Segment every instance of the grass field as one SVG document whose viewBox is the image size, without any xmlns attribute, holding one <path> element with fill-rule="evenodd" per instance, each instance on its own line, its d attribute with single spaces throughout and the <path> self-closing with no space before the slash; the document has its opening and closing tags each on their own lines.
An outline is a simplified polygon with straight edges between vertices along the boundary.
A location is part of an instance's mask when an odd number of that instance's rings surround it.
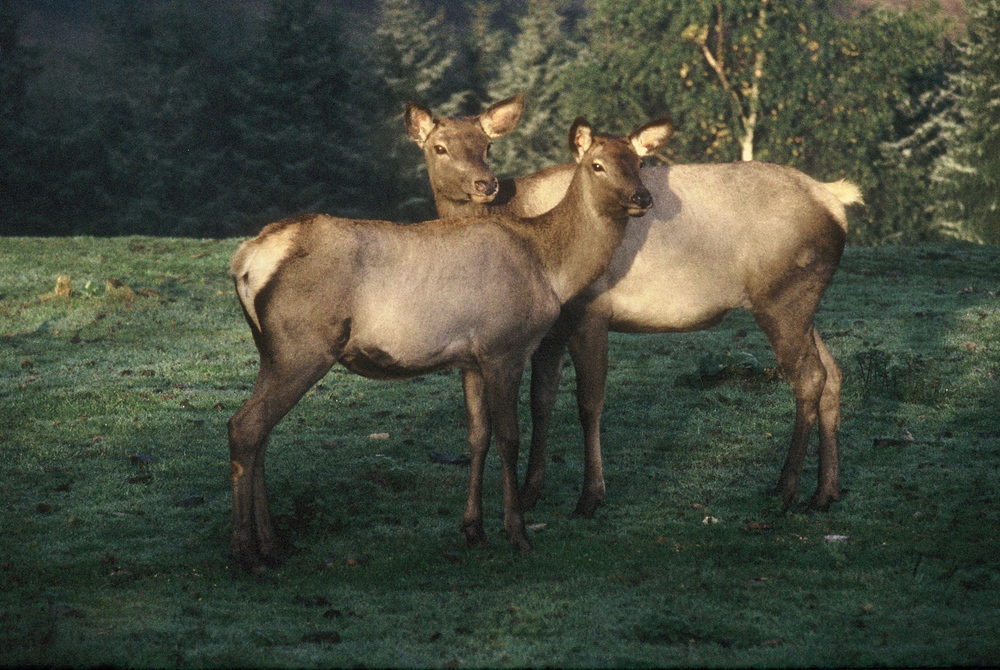
<svg viewBox="0 0 1000 670">
<path fill-rule="evenodd" d="M 889 247 L 848 250 L 817 318 L 818 327 L 845 370 L 841 500 L 827 514 L 786 513 L 765 493 L 776 481 L 790 434 L 794 403 L 765 340 L 747 313 L 734 314 L 712 331 L 679 335 L 613 336 L 603 442 L 609 499 L 593 520 L 569 520 L 582 478 L 582 450 L 573 397 L 574 371 L 567 367 L 553 422 L 547 495 L 527 519 L 536 555 L 515 556 L 502 536 L 499 466 L 493 453 L 488 462 L 485 508 L 490 547 L 468 551 L 459 530 L 468 468 L 435 462 L 428 454 L 465 452 L 460 377 L 452 371 L 400 383 L 373 382 L 335 369 L 277 426 L 269 451 L 268 486 L 288 561 L 266 581 L 233 574 L 228 558 L 230 502 L 225 422 L 249 395 L 258 359 L 226 273 L 235 240 L 0 238 L 0 665 L 257 666 L 603 666 L 1000 665 L 1000 249 L 993 247 Z M 814 457 L 803 475 L 803 501 L 816 483 Z M 72 295 L 54 291 L 59 275 L 70 276 Z M 522 436 L 528 431 L 526 383 L 522 388 Z"/>
</svg>

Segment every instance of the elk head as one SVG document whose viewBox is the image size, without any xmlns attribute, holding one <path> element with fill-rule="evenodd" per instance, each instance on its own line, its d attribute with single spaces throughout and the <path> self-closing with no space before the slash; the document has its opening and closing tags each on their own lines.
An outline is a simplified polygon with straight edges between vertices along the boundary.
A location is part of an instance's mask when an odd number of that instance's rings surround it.
<svg viewBox="0 0 1000 670">
<path fill-rule="evenodd" d="M 643 215 L 652 207 L 653 201 L 650 193 L 640 180 L 641 158 L 652 154 L 668 141 L 673 131 L 672 122 L 665 118 L 648 123 L 626 138 L 594 134 L 586 120 L 578 116 L 569 131 L 569 148 L 576 162 L 590 168 L 587 172 L 592 189 L 600 181 L 611 187 L 601 190 L 609 195 L 603 206 L 613 209 L 623 207 L 629 216 L 638 217 Z"/>
<path fill-rule="evenodd" d="M 487 162 L 491 140 L 513 131 L 519 121 L 524 107 L 524 95 L 516 95 L 493 105 L 476 117 L 437 118 L 427 109 L 413 102 L 407 104 L 404 117 L 407 133 L 424 151 L 429 178 L 436 198 L 459 202 L 490 203 L 498 192 L 498 183 Z"/>
</svg>

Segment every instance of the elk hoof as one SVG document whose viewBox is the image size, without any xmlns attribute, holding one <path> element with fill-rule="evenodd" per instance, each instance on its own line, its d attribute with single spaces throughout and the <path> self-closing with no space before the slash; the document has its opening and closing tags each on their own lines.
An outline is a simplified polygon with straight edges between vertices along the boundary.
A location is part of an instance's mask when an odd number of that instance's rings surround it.
<svg viewBox="0 0 1000 670">
<path fill-rule="evenodd" d="M 771 496 L 781 498 L 784 503 L 784 511 L 787 511 L 794 505 L 798 498 L 798 489 L 797 485 L 787 485 L 780 482 L 770 493 Z"/>
<path fill-rule="evenodd" d="M 828 512 L 830 507 L 839 498 L 835 495 L 824 493 L 822 494 L 817 491 L 808 502 L 807 509 L 811 512 Z"/>
<path fill-rule="evenodd" d="M 278 562 L 274 560 L 269 560 L 263 557 L 255 551 L 243 551 L 232 555 L 231 559 L 233 563 L 233 571 L 234 575 L 238 575 L 241 571 L 252 576 L 259 577 L 269 573 L 273 567 L 278 567 Z"/>
<path fill-rule="evenodd" d="M 529 511 L 534 509 L 541 497 L 541 487 L 525 487 L 525 488 L 521 495 L 521 499 L 522 511 Z"/>
<path fill-rule="evenodd" d="M 535 550 L 528 540 L 524 537 L 519 538 L 512 538 L 511 543 L 514 548 L 516 553 L 520 555 L 535 554 Z"/>
<path fill-rule="evenodd" d="M 603 504 L 603 497 L 591 496 L 585 495 L 580 498 L 574 511 L 571 515 L 570 519 L 592 519 L 596 512 L 597 508 Z"/>
<path fill-rule="evenodd" d="M 468 548 L 483 547 L 488 545 L 487 537 L 481 524 L 463 527 L 464 532 L 466 536 L 467 544 Z"/>
</svg>

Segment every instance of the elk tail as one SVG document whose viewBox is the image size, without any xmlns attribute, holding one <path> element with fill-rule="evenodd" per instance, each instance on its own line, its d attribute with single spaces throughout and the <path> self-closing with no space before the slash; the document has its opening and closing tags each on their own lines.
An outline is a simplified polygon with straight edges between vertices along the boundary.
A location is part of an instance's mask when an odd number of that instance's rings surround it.
<svg viewBox="0 0 1000 670">
<path fill-rule="evenodd" d="M 837 198 L 843 205 L 847 206 L 855 204 L 864 205 L 864 201 L 863 196 L 860 190 L 856 185 L 849 181 L 843 179 L 829 183 L 824 183 L 823 186 Z"/>
</svg>

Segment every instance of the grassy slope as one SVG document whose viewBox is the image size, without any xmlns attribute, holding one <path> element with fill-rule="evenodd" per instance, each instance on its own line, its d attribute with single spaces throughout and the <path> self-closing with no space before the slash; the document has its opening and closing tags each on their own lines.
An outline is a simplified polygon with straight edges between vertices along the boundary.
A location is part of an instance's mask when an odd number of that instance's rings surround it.
<svg viewBox="0 0 1000 670">
<path fill-rule="evenodd" d="M 569 521 L 583 470 L 568 367 L 554 421 L 547 496 L 529 518 L 538 555 L 516 558 L 500 536 L 499 474 L 495 458 L 489 459 L 486 511 L 492 547 L 466 551 L 459 530 L 467 469 L 432 463 L 428 451 L 464 452 L 460 383 L 454 372 L 391 385 L 332 371 L 276 429 L 269 458 L 268 487 L 290 558 L 271 584 L 233 577 L 228 564 L 229 497 L 225 422 L 250 392 L 257 357 L 225 273 L 235 242 L 148 239 L 0 239 L 0 666 L 21 663 L 160 665 L 755 665 L 1000 664 L 1000 549 L 997 492 L 999 476 L 1000 249 L 956 247 L 849 249 L 817 322 L 846 372 L 842 450 L 844 496 L 829 514 L 780 513 L 766 489 L 775 482 L 789 438 L 793 408 L 787 384 L 772 380 L 773 354 L 747 314 L 735 314 L 709 333 L 613 337 L 604 440 L 609 499 L 593 521 Z M 73 297 L 42 299 L 64 272 L 73 278 Z M 873 439 L 905 432 L 916 441 L 875 446 Z M 803 478 L 803 498 L 815 485 L 812 459 Z M 130 287 L 108 290 L 108 277 Z"/>
</svg>

